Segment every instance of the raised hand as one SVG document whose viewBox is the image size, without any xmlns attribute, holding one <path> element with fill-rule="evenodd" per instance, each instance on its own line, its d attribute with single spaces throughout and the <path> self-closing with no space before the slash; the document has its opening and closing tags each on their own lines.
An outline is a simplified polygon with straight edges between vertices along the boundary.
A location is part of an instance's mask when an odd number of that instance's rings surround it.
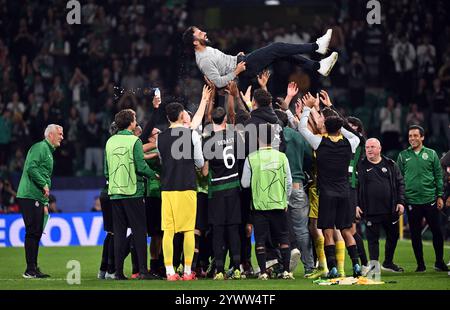
<svg viewBox="0 0 450 310">
<path fill-rule="evenodd" d="M 202 97 L 201 101 L 206 101 L 208 102 L 211 98 L 211 96 L 213 92 L 212 88 L 207 85 L 205 85 L 204 84 L 202 93 Z"/>
<path fill-rule="evenodd" d="M 257 76 L 258 82 L 261 88 L 267 90 L 267 84 L 271 74 L 270 75 L 270 71 L 266 70 L 264 70 L 261 74 Z"/>
<path fill-rule="evenodd" d="M 300 119 L 301 115 L 303 111 L 303 103 L 301 99 L 299 98 L 298 98 L 296 103 L 295 104 L 295 112 L 296 116 Z"/>
<path fill-rule="evenodd" d="M 246 104 L 251 106 L 251 90 L 252 86 L 249 86 L 246 91 L 244 95 L 241 90 L 240 93 L 240 94 L 243 100 Z"/>
<path fill-rule="evenodd" d="M 302 101 L 303 105 L 309 107 L 309 108 L 313 108 L 315 106 L 316 102 L 316 98 L 314 97 L 309 93 L 307 93 L 302 97 Z"/>
<path fill-rule="evenodd" d="M 158 109 L 161 103 L 161 98 L 158 96 L 154 96 L 152 102 L 154 109 Z"/>
<path fill-rule="evenodd" d="M 287 91 L 287 97 L 288 97 L 292 98 L 296 96 L 299 90 L 297 84 L 295 82 L 291 82 L 288 84 Z"/>
<path fill-rule="evenodd" d="M 239 91 L 237 85 L 235 81 L 230 81 L 227 86 L 226 90 L 225 91 L 230 94 L 230 95 L 234 97 L 238 97 L 239 95 Z"/>
<path fill-rule="evenodd" d="M 332 106 L 332 103 L 327 92 L 325 90 L 321 90 L 320 93 L 320 99 L 325 106 L 330 107 Z"/>
<path fill-rule="evenodd" d="M 237 76 L 242 72 L 246 70 L 246 63 L 242 61 L 243 62 L 238 63 L 234 71 L 235 75 Z"/>
</svg>

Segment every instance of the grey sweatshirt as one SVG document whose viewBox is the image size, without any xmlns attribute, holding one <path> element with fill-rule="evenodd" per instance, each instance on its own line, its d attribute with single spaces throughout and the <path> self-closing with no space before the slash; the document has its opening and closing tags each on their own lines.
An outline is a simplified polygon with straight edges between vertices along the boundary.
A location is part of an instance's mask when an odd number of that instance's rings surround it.
<svg viewBox="0 0 450 310">
<path fill-rule="evenodd" d="M 234 73 L 237 63 L 237 56 L 233 56 L 225 54 L 219 50 L 208 46 L 203 52 L 195 52 L 196 62 L 201 72 L 212 82 L 219 88 L 225 87 L 231 81 L 236 77 Z"/>
</svg>

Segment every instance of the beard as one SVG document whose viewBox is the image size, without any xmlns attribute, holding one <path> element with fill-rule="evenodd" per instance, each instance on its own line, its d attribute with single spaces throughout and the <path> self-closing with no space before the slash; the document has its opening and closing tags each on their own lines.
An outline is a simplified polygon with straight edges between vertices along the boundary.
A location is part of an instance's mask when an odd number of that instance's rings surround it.
<svg viewBox="0 0 450 310">
<path fill-rule="evenodd" d="M 207 39 L 197 39 L 200 44 L 204 46 L 210 46 L 211 44 L 211 40 L 210 42 L 209 38 L 205 38 Z"/>
</svg>

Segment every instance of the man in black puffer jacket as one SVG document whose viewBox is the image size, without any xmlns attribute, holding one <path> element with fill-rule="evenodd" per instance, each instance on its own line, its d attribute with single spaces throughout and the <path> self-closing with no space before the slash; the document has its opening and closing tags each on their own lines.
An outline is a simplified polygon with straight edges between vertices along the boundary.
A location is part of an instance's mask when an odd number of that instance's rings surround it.
<svg viewBox="0 0 450 310">
<path fill-rule="evenodd" d="M 370 261 L 368 265 L 373 266 L 377 263 L 379 255 L 379 246 L 380 228 L 383 227 L 386 234 L 385 259 L 382 265 L 383 270 L 395 272 L 404 272 L 402 268 L 393 263 L 393 259 L 395 250 L 399 236 L 399 231 L 398 226 L 399 216 L 403 215 L 405 200 L 405 188 L 403 178 L 397 165 L 393 160 L 381 155 L 381 146 L 379 140 L 372 138 L 367 140 L 365 147 L 366 151 L 366 157 L 359 166 L 358 171 L 358 206 L 356 212 L 357 219 L 363 217 L 367 227 L 366 232 L 368 241 Z"/>
</svg>

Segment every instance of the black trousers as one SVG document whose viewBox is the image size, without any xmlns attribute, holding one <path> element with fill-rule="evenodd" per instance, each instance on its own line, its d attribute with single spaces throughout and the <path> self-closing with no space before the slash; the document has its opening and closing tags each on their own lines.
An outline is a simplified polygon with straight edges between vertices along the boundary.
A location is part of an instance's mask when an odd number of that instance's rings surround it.
<svg viewBox="0 0 450 310">
<path fill-rule="evenodd" d="M 368 244 L 370 260 L 379 260 L 379 247 L 380 229 L 383 228 L 385 232 L 386 236 L 385 251 L 385 256 L 384 263 L 393 263 L 394 254 L 399 237 L 398 221 L 392 221 L 392 217 L 389 213 L 389 215 L 377 217 L 377 220 L 370 220 L 370 219 L 366 221 L 366 233 Z"/>
<path fill-rule="evenodd" d="M 128 199 L 111 200 L 113 215 L 114 245 L 114 250 L 116 273 L 120 275 L 123 274 L 124 259 L 128 253 L 127 248 L 127 228 L 130 227 L 132 231 L 134 244 L 136 251 L 140 273 L 147 273 L 147 240 L 146 219 L 145 206 L 143 198 L 130 198 Z"/>
<path fill-rule="evenodd" d="M 311 60 L 299 55 L 302 54 L 308 54 L 314 52 L 318 47 L 316 43 L 302 44 L 295 44 L 276 42 L 256 50 L 244 56 L 238 56 L 238 63 L 242 61 L 246 61 L 246 70 L 240 76 L 239 88 L 244 91 L 250 83 L 251 79 L 255 77 L 259 73 L 269 66 L 277 60 L 284 60 L 312 71 L 317 71 L 320 67 L 319 62 Z"/>
<path fill-rule="evenodd" d="M 226 240 L 228 240 L 228 245 L 230 252 L 230 260 L 233 267 L 238 268 L 240 263 L 241 253 L 240 254 L 241 247 L 239 233 L 239 224 L 231 224 L 227 225 L 213 225 L 213 251 L 216 263 L 217 271 L 222 273 L 224 270 L 224 263 L 226 244 Z"/>
<path fill-rule="evenodd" d="M 29 199 L 24 199 L 20 198 L 18 201 L 25 225 L 25 241 L 24 243 L 26 260 L 27 266 L 27 270 L 35 270 L 38 265 L 37 261 L 39 248 L 39 244 L 43 231 L 44 205 L 39 202 L 35 200 Z"/>
<path fill-rule="evenodd" d="M 440 262 L 443 261 L 443 248 L 444 244 L 443 239 L 443 235 L 439 223 L 439 212 L 436 203 L 431 204 L 415 205 L 408 205 L 406 207 L 411 236 L 411 240 L 416 260 L 418 265 L 424 265 L 422 238 L 422 221 L 424 216 L 431 230 L 433 238 L 433 245 L 435 253 L 436 262 Z"/>
</svg>

